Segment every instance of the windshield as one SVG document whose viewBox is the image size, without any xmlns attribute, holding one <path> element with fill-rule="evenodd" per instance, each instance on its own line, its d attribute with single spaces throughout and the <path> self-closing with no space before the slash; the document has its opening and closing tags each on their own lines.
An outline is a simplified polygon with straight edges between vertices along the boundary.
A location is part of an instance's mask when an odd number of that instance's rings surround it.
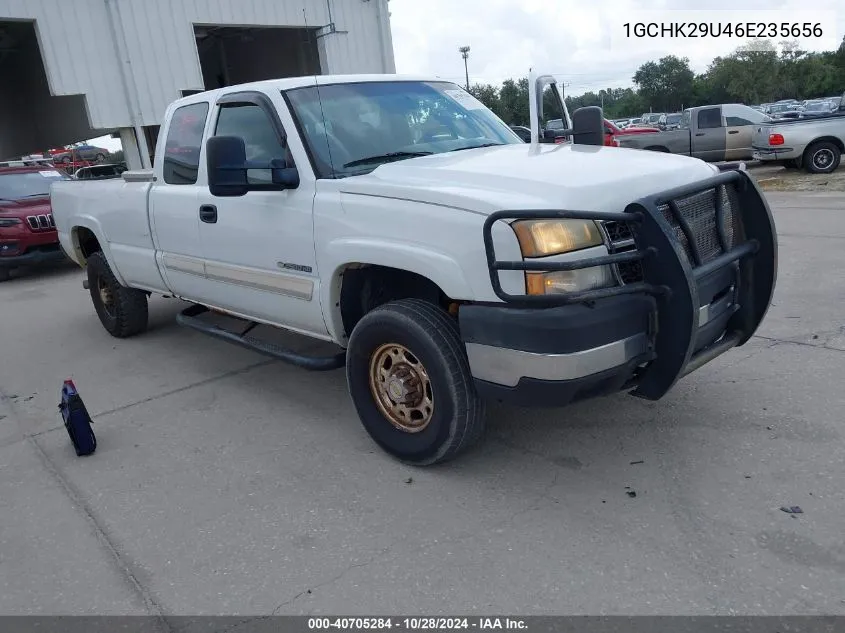
<svg viewBox="0 0 845 633">
<path fill-rule="evenodd" d="M 667 124 L 676 124 L 680 122 L 682 114 L 670 114 L 672 115 L 667 115 L 666 120 Z"/>
<path fill-rule="evenodd" d="M 56 170 L 44 170 L 31 172 L 16 172 L 0 174 L 0 198 L 8 200 L 17 200 L 36 197 L 48 196 L 50 191 L 50 184 L 58 179 L 68 179 L 63 174 Z"/>
<path fill-rule="evenodd" d="M 313 161 L 318 178 L 337 178 L 368 173 L 384 163 L 429 154 L 434 154 L 491 145 L 524 144 L 519 136 L 479 101 L 457 85 L 447 82 L 392 81 L 337 84 L 293 89 L 286 94 Z"/>
<path fill-rule="evenodd" d="M 795 109 L 793 104 L 777 104 L 770 107 L 770 112 L 774 113 L 785 112 L 790 111 Z"/>
<path fill-rule="evenodd" d="M 830 110 L 832 108 L 828 102 L 815 102 L 806 104 L 805 111 L 814 111 L 825 112 Z"/>
</svg>

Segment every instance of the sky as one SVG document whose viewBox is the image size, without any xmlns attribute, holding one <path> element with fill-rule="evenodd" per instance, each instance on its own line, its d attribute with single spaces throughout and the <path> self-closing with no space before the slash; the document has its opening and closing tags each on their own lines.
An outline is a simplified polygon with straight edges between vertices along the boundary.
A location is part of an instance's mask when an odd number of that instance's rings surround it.
<svg viewBox="0 0 845 633">
<path fill-rule="evenodd" d="M 706 0 L 707 12 L 701 12 L 702 0 L 388 0 L 397 73 L 434 75 L 463 84 L 466 78 L 459 46 L 470 46 L 468 65 L 470 83 L 501 83 L 505 78 L 527 76 L 529 68 L 556 76 L 567 94 L 576 96 L 591 90 L 632 86 L 632 76 L 643 63 L 671 54 L 689 58 L 693 71 L 704 72 L 714 57 L 728 54 L 749 40 L 735 37 L 673 38 L 626 37 L 624 24 L 649 23 L 743 23 L 820 24 L 822 37 L 796 38 L 806 51 L 835 50 L 845 34 L 845 0 Z M 120 141 L 106 137 L 95 139 L 93 143 L 111 150 L 120 149 Z"/>
</svg>

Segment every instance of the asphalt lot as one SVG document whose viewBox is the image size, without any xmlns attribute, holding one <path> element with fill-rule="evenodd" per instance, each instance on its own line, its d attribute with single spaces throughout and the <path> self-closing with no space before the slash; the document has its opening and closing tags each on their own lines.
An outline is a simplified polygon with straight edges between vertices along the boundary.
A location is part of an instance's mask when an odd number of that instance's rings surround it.
<svg viewBox="0 0 845 633">
<path fill-rule="evenodd" d="M 377 450 L 358 422 L 346 392 L 343 372 L 311 374 L 175 326 L 178 301 L 153 299 L 150 332 L 121 342 L 101 329 L 76 268 L 61 267 L 0 284 L 0 391 L 0 614 L 390 614 L 845 614 L 845 316 L 845 194 L 772 193 L 770 197 L 780 234 L 780 270 L 775 302 L 758 337 L 686 378 L 659 404 L 620 395 L 556 411 L 492 408 L 488 441 L 458 461 L 432 470 L 404 467 Z M 56 410 L 61 382 L 72 374 L 94 418 L 99 447 L 95 456 L 76 458 Z M 785 505 L 804 509 L 795 517 L 778 510 Z"/>
</svg>

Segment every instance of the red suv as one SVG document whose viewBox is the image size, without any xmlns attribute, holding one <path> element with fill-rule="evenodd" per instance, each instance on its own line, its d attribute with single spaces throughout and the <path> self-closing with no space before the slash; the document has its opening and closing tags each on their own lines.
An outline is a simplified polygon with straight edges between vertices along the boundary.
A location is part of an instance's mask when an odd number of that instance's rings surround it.
<svg viewBox="0 0 845 633">
<path fill-rule="evenodd" d="M 50 184 L 59 179 L 70 179 L 65 174 L 53 168 L 42 166 L 22 166 L 18 167 L 0 167 L 0 281 L 6 281 L 15 268 L 52 261 L 59 261 L 65 258 L 59 242 L 50 206 Z"/>
</svg>

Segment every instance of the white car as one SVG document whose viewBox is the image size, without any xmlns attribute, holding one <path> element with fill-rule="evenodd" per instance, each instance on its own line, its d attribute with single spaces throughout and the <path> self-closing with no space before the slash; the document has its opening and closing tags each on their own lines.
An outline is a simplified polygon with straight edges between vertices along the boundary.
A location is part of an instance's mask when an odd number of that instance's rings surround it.
<svg viewBox="0 0 845 633">
<path fill-rule="evenodd" d="M 53 211 L 63 247 L 87 272 L 86 286 L 104 328 L 116 338 L 139 334 L 146 328 L 148 294 L 173 295 L 193 303 L 178 319 L 184 325 L 312 370 L 345 368 L 351 399 L 363 425 L 378 445 L 407 464 L 428 465 L 457 456 L 482 435 L 486 399 L 552 407 L 623 389 L 650 400 L 662 397 L 678 379 L 752 336 L 768 309 L 776 277 L 776 239 L 770 212 L 753 179 L 743 171 L 722 171 L 695 158 L 603 147 L 602 112 L 596 107 L 562 114 L 574 142 L 556 143 L 556 134 L 540 134 L 544 89 L 562 106 L 562 96 L 550 77 L 530 77 L 532 143 L 524 143 L 505 123 L 458 85 L 431 77 L 355 75 L 288 78 L 212 90 L 180 99 L 168 107 L 156 151 L 154 172 L 126 172 L 121 180 L 56 183 L 52 190 Z M 311 357 L 269 344 L 250 330 L 256 324 L 279 327 L 335 344 L 337 353 Z M 242 331 L 224 330 L 207 320 L 206 311 L 222 312 L 252 323 Z"/>
</svg>

